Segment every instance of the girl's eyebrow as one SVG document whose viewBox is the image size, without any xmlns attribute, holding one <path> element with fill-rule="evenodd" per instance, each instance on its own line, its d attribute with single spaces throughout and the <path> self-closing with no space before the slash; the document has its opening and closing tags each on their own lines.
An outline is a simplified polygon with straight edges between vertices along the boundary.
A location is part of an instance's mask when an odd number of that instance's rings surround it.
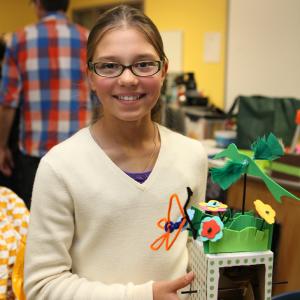
<svg viewBox="0 0 300 300">
<path fill-rule="evenodd" d="M 148 59 L 159 60 L 159 57 L 155 56 L 157 55 L 152 54 L 148 53 L 150 54 L 142 54 L 135 57 L 136 60 L 143 59 Z"/>
<path fill-rule="evenodd" d="M 103 61 L 114 62 L 118 62 L 122 60 L 122 58 L 116 56 L 112 56 L 108 55 L 106 56 L 102 56 L 95 58 L 95 61 Z M 135 56 L 134 57 L 132 60 L 133 62 L 139 60 L 143 59 L 152 60 L 159 60 L 159 57 L 156 57 L 155 55 L 148 53 L 150 54 L 142 54 Z"/>
</svg>

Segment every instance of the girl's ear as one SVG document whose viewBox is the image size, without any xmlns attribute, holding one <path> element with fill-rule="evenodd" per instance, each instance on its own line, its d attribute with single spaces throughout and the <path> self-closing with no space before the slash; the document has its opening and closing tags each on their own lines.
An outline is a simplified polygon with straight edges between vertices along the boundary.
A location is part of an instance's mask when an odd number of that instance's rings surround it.
<svg viewBox="0 0 300 300">
<path fill-rule="evenodd" d="M 165 78 L 167 74 L 168 68 L 168 62 L 166 62 L 168 61 L 164 62 L 162 69 L 162 77 Z"/>
<path fill-rule="evenodd" d="M 95 85 L 93 79 L 93 73 L 89 70 L 88 66 L 86 69 L 86 73 L 89 86 L 92 91 L 95 91 Z"/>
<path fill-rule="evenodd" d="M 162 75 L 161 86 L 162 86 L 165 80 L 167 74 L 168 66 L 168 62 L 165 62 L 163 65 L 161 73 Z"/>
</svg>

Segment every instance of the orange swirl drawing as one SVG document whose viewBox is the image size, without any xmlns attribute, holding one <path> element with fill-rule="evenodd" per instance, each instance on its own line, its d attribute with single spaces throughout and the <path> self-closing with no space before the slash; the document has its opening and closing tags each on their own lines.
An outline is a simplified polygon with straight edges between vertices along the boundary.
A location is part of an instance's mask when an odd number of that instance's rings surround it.
<svg viewBox="0 0 300 300">
<path fill-rule="evenodd" d="M 165 233 L 158 237 L 150 246 L 151 249 L 155 251 L 159 250 L 163 244 L 165 244 L 165 248 L 167 251 L 172 247 L 182 230 L 187 221 L 187 219 L 183 208 L 179 200 L 179 198 L 177 194 L 172 194 L 170 197 L 168 211 L 167 218 L 162 218 L 156 223 L 159 228 L 165 231 Z M 174 200 L 176 201 L 180 211 L 182 218 L 180 222 L 178 227 L 171 229 L 174 224 L 170 219 L 170 218 L 172 207 Z M 175 236 L 171 237 L 171 234 L 171 233 L 176 230 Z"/>
</svg>

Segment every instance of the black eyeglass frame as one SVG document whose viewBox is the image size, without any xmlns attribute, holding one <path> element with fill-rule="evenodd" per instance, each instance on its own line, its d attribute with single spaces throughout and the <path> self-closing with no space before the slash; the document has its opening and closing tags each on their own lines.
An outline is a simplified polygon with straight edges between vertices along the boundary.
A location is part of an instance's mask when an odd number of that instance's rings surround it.
<svg viewBox="0 0 300 300">
<path fill-rule="evenodd" d="M 94 72 L 97 75 L 101 77 L 110 78 L 115 78 L 121 76 L 124 71 L 124 70 L 128 68 L 132 73 L 133 74 L 138 77 L 150 77 L 156 74 L 161 70 L 163 62 L 158 60 L 156 61 L 144 61 L 147 62 L 153 62 L 158 63 L 158 70 L 154 73 L 150 75 L 139 75 L 134 72 L 133 67 L 136 63 L 129 65 L 125 65 L 117 63 L 122 67 L 122 68 L 119 74 L 114 76 L 107 76 L 99 74 L 96 71 L 96 64 L 101 63 L 99 62 L 94 62 L 94 63 L 91 61 L 88 62 L 88 66 L 89 70 Z"/>
</svg>

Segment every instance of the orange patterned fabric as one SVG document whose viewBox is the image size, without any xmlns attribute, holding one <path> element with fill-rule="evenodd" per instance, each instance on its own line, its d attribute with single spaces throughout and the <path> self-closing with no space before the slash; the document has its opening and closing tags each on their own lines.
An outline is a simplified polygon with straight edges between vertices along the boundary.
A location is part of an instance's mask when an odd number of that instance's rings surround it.
<svg viewBox="0 0 300 300">
<path fill-rule="evenodd" d="M 26 237 L 29 220 L 29 212 L 21 198 L 20 198 L 13 192 L 7 188 L 0 186 L 0 300 L 10 300 L 17 299 L 14 295 L 12 287 L 12 276 L 13 268 L 18 250 L 22 239 Z"/>
</svg>

